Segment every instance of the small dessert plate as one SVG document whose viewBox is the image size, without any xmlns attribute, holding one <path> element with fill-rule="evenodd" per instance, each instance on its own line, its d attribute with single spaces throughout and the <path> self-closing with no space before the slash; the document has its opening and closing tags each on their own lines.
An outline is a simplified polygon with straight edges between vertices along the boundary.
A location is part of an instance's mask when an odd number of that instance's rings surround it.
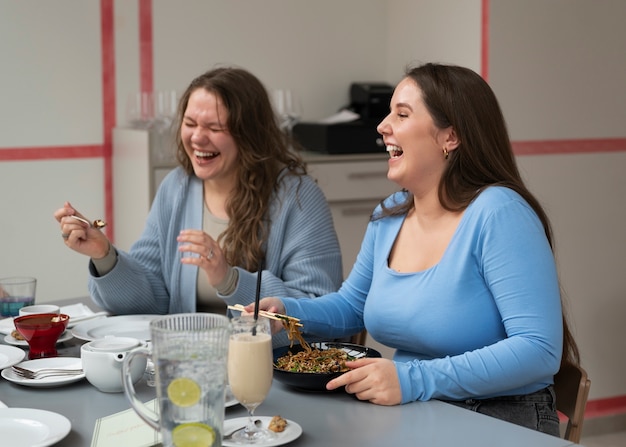
<svg viewBox="0 0 626 447">
<path fill-rule="evenodd" d="M 28 346 L 27 340 L 21 340 L 14 338 L 10 333 L 4 337 L 4 342 L 10 345 L 17 346 Z M 73 338 L 72 332 L 67 330 L 62 333 L 57 341 L 57 344 L 62 343 L 69 340 Z"/>
<path fill-rule="evenodd" d="M 47 388 L 61 386 L 79 381 L 85 378 L 85 374 L 52 376 L 49 376 L 38 379 L 29 379 L 19 376 L 10 367 L 2 370 L 1 376 L 7 380 L 16 384 L 33 387 Z M 70 357 L 54 357 L 50 358 L 46 358 L 30 360 L 19 363 L 15 365 L 35 371 L 46 368 L 77 369 L 82 369 L 82 362 L 80 358 Z"/>
<path fill-rule="evenodd" d="M 283 445 L 291 442 L 301 436 L 302 432 L 302 427 L 298 424 L 290 420 L 287 420 L 287 426 L 283 432 L 275 433 L 275 435 L 272 439 L 254 444 L 257 447 L 271 447 Z M 229 433 L 239 427 L 245 426 L 248 421 L 248 417 L 240 417 L 242 418 L 237 418 L 225 420 L 223 425 L 224 429 L 224 433 Z M 222 440 L 222 446 L 229 447 L 240 446 L 241 444 L 231 440 Z M 264 428 L 268 427 L 272 417 L 255 417 L 256 419 L 260 419 Z"/>
</svg>

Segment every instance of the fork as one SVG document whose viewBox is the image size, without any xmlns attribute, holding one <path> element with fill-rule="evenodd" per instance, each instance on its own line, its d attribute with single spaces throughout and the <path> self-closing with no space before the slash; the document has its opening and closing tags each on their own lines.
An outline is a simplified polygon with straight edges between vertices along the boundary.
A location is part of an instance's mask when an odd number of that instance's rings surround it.
<svg viewBox="0 0 626 447">
<path fill-rule="evenodd" d="M 26 368 L 20 367 L 16 365 L 12 365 L 12 370 L 17 376 L 28 379 L 39 379 L 52 376 L 79 375 L 83 373 L 83 369 L 74 369 L 52 368 L 44 368 L 37 370 L 30 370 Z"/>
<path fill-rule="evenodd" d="M 229 433 L 224 435 L 222 438 L 223 442 L 225 440 L 230 440 L 232 439 L 234 434 L 239 431 L 244 429 L 248 426 L 246 425 L 243 426 L 230 431 Z M 259 428 L 262 424 L 262 420 L 258 419 L 254 421 L 254 425 Z"/>
</svg>

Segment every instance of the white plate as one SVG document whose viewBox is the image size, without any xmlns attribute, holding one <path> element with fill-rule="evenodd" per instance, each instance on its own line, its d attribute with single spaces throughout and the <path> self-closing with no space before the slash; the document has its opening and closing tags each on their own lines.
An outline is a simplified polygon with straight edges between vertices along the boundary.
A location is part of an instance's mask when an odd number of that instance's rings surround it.
<svg viewBox="0 0 626 447">
<path fill-rule="evenodd" d="M 275 437 L 272 439 L 262 443 L 255 443 L 254 446 L 259 447 L 270 447 L 283 445 L 293 441 L 302 435 L 302 429 L 300 425 L 290 420 L 287 420 L 287 425 L 284 431 L 280 433 L 274 433 Z M 245 417 L 225 420 L 223 426 L 224 428 L 223 433 L 229 433 L 238 428 L 246 425 L 249 418 Z M 240 444 L 232 440 L 222 440 L 222 445 L 226 447 L 240 446 Z M 257 418 L 262 421 L 263 428 L 267 428 L 272 417 L 264 417 L 262 416 Z"/>
<path fill-rule="evenodd" d="M 87 321 L 77 324 L 72 330 L 73 336 L 82 340 L 91 341 L 108 336 L 129 337 L 145 341 L 149 341 L 151 337 L 149 329 L 149 322 L 162 315 L 151 315 L 125 315 L 102 318 Z"/>
<path fill-rule="evenodd" d="M 15 446 L 44 447 L 53 445 L 67 436 L 71 429 L 71 423 L 67 418 L 59 414 L 52 412 L 43 410 L 27 408 L 0 408 L 0 431 L 4 440 L 10 440 L 10 445 Z"/>
<path fill-rule="evenodd" d="M 0 369 L 6 368 L 18 363 L 22 361 L 25 356 L 25 351 L 19 348 L 8 346 L 0 345 Z"/>
<path fill-rule="evenodd" d="M 27 341 L 23 340 L 19 340 L 15 338 L 10 334 L 9 334 L 4 337 L 4 342 L 11 345 L 16 346 L 28 346 Z M 67 341 L 73 338 L 71 332 L 66 330 L 62 333 L 57 341 L 57 344 Z"/>
<path fill-rule="evenodd" d="M 2 370 L 1 374 L 5 379 L 17 384 L 27 386 L 44 388 L 60 386 L 79 381 L 85 377 L 85 373 L 74 375 L 45 377 L 40 379 L 26 379 L 14 373 L 10 367 Z M 47 358 L 30 360 L 18 363 L 18 366 L 33 370 L 37 370 L 45 368 L 82 369 L 82 363 L 80 358 L 70 357 L 54 357 L 52 358 Z"/>
</svg>

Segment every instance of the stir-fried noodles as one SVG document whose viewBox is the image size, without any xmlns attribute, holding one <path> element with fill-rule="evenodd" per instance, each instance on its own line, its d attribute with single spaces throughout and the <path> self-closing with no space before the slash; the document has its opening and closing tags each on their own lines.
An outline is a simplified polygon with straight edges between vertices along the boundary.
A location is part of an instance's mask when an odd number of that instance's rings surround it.
<svg viewBox="0 0 626 447">
<path fill-rule="evenodd" d="M 343 350 L 336 348 L 331 348 L 323 350 L 309 347 L 309 350 L 306 349 L 295 354 L 289 353 L 279 358 L 276 362 L 276 367 L 279 369 L 292 372 L 309 373 L 331 373 L 349 371 L 344 362 L 354 359 Z"/>
<path fill-rule="evenodd" d="M 298 320 L 292 319 L 282 319 L 282 324 L 284 328 L 287 332 L 288 337 L 291 342 L 290 347 L 293 347 L 294 341 L 299 341 L 302 346 L 306 351 L 310 351 L 311 349 L 307 342 L 304 339 L 298 327 Z"/>
<path fill-rule="evenodd" d="M 276 367 L 279 369 L 292 372 L 309 373 L 325 373 L 344 372 L 350 370 L 346 366 L 344 362 L 355 359 L 340 348 L 330 348 L 323 350 L 313 348 L 304 340 L 295 320 L 283 320 L 283 325 L 293 346 L 294 341 L 298 340 L 304 349 L 294 355 L 290 352 L 276 360 Z"/>
</svg>

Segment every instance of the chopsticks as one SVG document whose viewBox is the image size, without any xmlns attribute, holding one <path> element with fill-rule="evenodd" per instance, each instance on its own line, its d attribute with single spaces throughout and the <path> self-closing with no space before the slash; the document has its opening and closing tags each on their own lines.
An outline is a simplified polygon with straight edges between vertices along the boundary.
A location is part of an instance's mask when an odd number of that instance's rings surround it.
<svg viewBox="0 0 626 447">
<path fill-rule="evenodd" d="M 259 310 L 259 315 L 268 318 L 279 321 L 295 321 L 296 323 L 295 325 L 300 327 L 304 326 L 300 323 L 299 324 L 300 319 L 282 314 Z M 228 308 L 232 310 L 245 311 L 244 305 L 236 304 L 238 305 L 229 305 Z"/>
</svg>

